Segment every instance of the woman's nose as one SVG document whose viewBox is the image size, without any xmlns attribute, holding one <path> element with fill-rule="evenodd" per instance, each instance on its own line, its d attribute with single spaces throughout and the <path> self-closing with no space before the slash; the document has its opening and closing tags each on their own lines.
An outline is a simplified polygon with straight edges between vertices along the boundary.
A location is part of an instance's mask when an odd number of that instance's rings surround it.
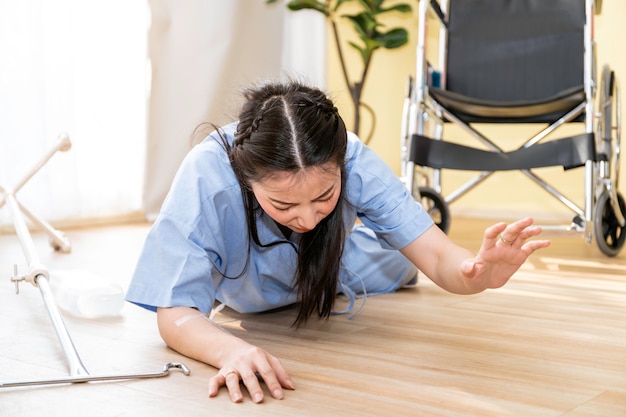
<svg viewBox="0 0 626 417">
<path fill-rule="evenodd" d="M 314 229 L 321 219 L 316 210 L 312 209 L 301 212 L 298 221 L 300 227 L 304 229 L 310 230 Z"/>
<path fill-rule="evenodd" d="M 299 227 L 302 229 L 310 230 L 314 229 L 317 224 L 317 223 L 314 219 L 314 218 L 308 216 L 306 217 L 300 217 L 299 220 Z"/>
</svg>

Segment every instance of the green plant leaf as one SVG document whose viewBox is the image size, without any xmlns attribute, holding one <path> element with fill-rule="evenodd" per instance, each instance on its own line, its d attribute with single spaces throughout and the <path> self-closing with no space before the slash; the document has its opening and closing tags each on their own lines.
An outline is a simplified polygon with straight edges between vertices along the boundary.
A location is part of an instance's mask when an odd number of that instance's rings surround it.
<svg viewBox="0 0 626 417">
<path fill-rule="evenodd" d="M 374 30 L 380 25 L 372 16 L 366 13 L 362 13 L 355 15 L 345 15 L 341 16 L 350 20 L 353 24 L 355 29 L 361 37 L 369 37 Z"/>
<path fill-rule="evenodd" d="M 383 8 L 379 10 L 378 14 L 394 11 L 405 13 L 410 12 L 412 9 L 410 5 L 405 3 L 401 3 L 403 4 L 397 4 L 391 7 L 387 8 Z"/>
<path fill-rule="evenodd" d="M 379 40 L 380 39 L 374 38 L 369 38 L 364 40 L 366 46 L 366 50 L 369 52 L 370 56 L 372 52 L 377 49 L 384 46 L 384 43 Z"/>
<path fill-rule="evenodd" d="M 404 45 L 408 42 L 408 33 L 405 29 L 401 28 L 395 28 L 385 33 L 376 33 L 375 40 L 381 44 L 384 48 L 388 49 L 392 49 L 400 47 Z"/>
<path fill-rule="evenodd" d="M 337 2 L 334 8 L 335 11 L 338 10 L 341 5 L 347 2 L 350 2 L 354 0 L 337 0 Z"/>
<path fill-rule="evenodd" d="M 330 14 L 326 3 L 322 1 L 314 0 L 291 0 L 287 5 L 288 8 L 293 11 L 297 11 L 307 9 L 318 11 L 328 17 Z"/>
<path fill-rule="evenodd" d="M 358 0 L 358 1 L 364 9 L 368 12 L 372 12 L 375 8 L 376 6 L 373 1 L 369 0 Z"/>
</svg>

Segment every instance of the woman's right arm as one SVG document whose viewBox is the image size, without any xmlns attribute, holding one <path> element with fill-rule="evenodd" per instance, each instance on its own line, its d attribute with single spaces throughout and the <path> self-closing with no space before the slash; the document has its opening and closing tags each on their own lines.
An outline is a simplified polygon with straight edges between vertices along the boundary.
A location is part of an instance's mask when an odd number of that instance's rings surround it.
<svg viewBox="0 0 626 417">
<path fill-rule="evenodd" d="M 219 369 L 218 374 L 209 380 L 209 396 L 216 396 L 221 386 L 227 386 L 232 401 L 241 402 L 243 398 L 239 381 L 242 380 L 254 402 L 261 402 L 263 398 L 263 392 L 258 379 L 263 380 L 274 398 L 279 399 L 283 397 L 282 388 L 294 389 L 293 384 L 286 371 L 278 359 L 261 349 L 225 331 L 194 309 L 189 307 L 174 307 L 170 308 L 158 308 L 157 313 L 158 328 L 162 338 L 169 347 L 182 354 L 193 359 L 206 363 Z"/>
</svg>

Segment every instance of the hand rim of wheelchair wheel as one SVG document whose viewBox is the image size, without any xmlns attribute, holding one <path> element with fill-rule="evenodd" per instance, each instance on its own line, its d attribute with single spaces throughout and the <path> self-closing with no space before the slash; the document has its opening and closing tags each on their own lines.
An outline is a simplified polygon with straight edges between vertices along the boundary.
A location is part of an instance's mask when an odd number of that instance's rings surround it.
<svg viewBox="0 0 626 417">
<path fill-rule="evenodd" d="M 445 233 L 447 234 L 449 230 L 451 219 L 448 205 L 440 193 L 429 187 L 422 186 L 418 188 L 420 196 L 419 201 L 438 227 Z"/>
<path fill-rule="evenodd" d="M 599 100 L 601 116 L 598 121 L 598 134 L 604 145 L 608 145 L 607 149 L 602 149 L 607 156 L 611 169 L 610 176 L 617 190 L 619 183 L 620 156 L 621 144 L 621 98 L 617 80 L 613 70 L 606 63 L 603 68 L 599 91 L 600 95 Z"/>
</svg>

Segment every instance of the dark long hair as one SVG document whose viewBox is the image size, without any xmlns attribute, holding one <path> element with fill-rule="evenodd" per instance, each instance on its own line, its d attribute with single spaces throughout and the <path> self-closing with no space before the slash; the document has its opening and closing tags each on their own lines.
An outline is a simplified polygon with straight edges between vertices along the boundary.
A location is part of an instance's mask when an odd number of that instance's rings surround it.
<svg viewBox="0 0 626 417">
<path fill-rule="evenodd" d="M 262 180 L 279 171 L 299 174 L 309 167 L 319 167 L 331 161 L 341 169 L 341 194 L 335 209 L 312 230 L 302 234 L 297 251 L 298 261 L 297 265 L 298 313 L 294 322 L 296 326 L 305 323 L 314 312 L 321 318 L 329 318 L 335 300 L 340 264 L 346 232 L 343 216 L 347 135 L 345 125 L 332 101 L 320 90 L 295 81 L 283 82 L 272 82 L 244 90 L 245 101 L 239 116 L 239 121 L 232 147 L 228 150 L 231 164 L 241 185 L 250 238 L 256 245 L 265 246 L 286 242 L 260 242 L 257 231 L 256 218 L 261 209 L 252 191 L 251 184 Z"/>
</svg>

